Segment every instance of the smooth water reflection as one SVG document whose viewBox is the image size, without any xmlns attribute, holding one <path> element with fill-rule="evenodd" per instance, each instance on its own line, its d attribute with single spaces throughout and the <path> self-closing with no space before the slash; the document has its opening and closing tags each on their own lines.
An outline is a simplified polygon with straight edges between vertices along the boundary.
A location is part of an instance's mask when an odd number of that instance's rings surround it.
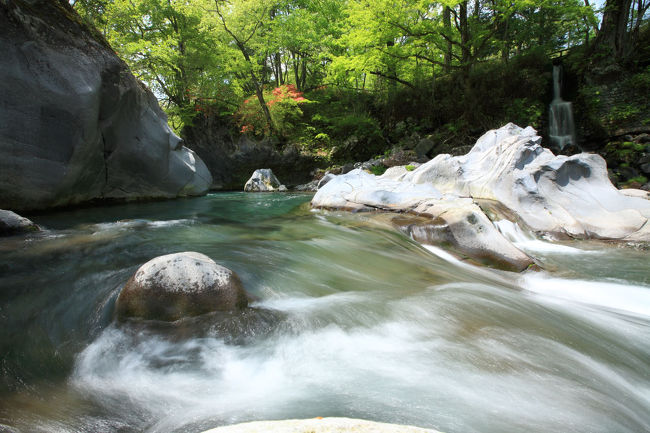
<svg viewBox="0 0 650 433">
<path fill-rule="evenodd" d="M 553 272 L 516 274 L 481 269 L 439 257 L 366 215 L 314 212 L 305 207 L 309 195 L 227 193 L 196 199 L 79 210 L 33 217 L 50 231 L 42 235 L 0 241 L 0 349 L 2 356 L 0 422 L 26 431 L 193 432 L 224 424 L 261 419 L 345 416 L 431 427 L 447 432 L 638 432 L 650 430 L 650 280 L 647 252 L 586 243 L 560 246 L 521 243 Z M 140 264 L 158 255 L 187 250 L 199 251 L 237 272 L 249 292 L 258 298 L 252 309 L 240 314 L 215 313 L 170 324 L 138 322 L 116 325 L 112 321 L 113 302 L 119 290 Z"/>
</svg>

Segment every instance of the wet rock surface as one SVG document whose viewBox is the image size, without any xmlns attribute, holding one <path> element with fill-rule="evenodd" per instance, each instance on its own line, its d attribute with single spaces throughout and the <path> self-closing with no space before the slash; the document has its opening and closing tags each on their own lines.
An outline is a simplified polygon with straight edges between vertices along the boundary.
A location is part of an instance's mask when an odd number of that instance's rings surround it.
<svg viewBox="0 0 650 433">
<path fill-rule="evenodd" d="M 30 220 L 19 215 L 11 211 L 0 209 L 0 236 L 7 236 L 24 233 L 34 232 L 39 230 L 38 226 Z"/>
<path fill-rule="evenodd" d="M 136 318 L 171 321 L 190 316 L 195 316 L 214 311 L 236 311 L 246 307 L 248 303 L 247 296 L 239 278 L 234 272 L 217 264 L 207 256 L 194 252 L 184 252 L 157 257 L 142 265 L 129 280 L 121 291 L 116 302 L 116 313 L 118 318 Z"/>
<path fill-rule="evenodd" d="M 205 433 L 309 433 L 438 433 L 437 431 L 411 426 L 381 423 L 363 420 L 346 418 L 319 418 L 299 420 L 263 421 L 253 422 L 229 426 L 221 427 L 206 431 Z"/>
</svg>

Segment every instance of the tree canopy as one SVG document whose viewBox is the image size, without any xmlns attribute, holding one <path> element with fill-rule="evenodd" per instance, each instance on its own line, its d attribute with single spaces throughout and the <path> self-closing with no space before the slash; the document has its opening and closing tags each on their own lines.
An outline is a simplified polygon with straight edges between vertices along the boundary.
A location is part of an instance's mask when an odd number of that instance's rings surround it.
<svg viewBox="0 0 650 433">
<path fill-rule="evenodd" d="M 396 89 L 430 87 L 436 79 L 454 74 L 460 78 L 460 86 L 467 85 L 471 72 L 484 62 L 507 62 L 519 55 L 535 51 L 550 56 L 577 45 L 594 43 L 598 29 L 597 10 L 586 0 L 477 0 L 471 1 L 379 0 L 71 0 L 77 10 L 95 24 L 138 77 L 153 89 L 178 126 L 190 121 L 194 113 L 209 107 L 222 113 L 235 113 L 245 100 L 254 95 L 272 131 L 274 127 L 264 92 L 290 84 L 300 93 L 328 86 L 350 89 L 359 92 L 390 92 Z M 603 34 L 598 36 L 603 45 L 611 45 L 619 56 L 623 53 L 621 31 L 639 29 L 650 2 L 639 0 L 608 0 L 604 12 Z"/>
</svg>

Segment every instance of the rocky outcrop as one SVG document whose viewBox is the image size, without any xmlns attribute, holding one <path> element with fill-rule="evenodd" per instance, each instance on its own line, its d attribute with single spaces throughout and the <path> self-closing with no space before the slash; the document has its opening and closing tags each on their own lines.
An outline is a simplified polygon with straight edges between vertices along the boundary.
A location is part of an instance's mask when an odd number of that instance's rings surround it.
<svg viewBox="0 0 650 433">
<path fill-rule="evenodd" d="M 30 220 L 19 215 L 11 211 L 0 209 L 0 236 L 6 236 L 37 231 L 39 230 L 38 226 Z"/>
<path fill-rule="evenodd" d="M 203 433 L 440 433 L 434 430 L 411 426 L 381 423 L 363 420 L 346 418 L 319 418 L 299 420 L 261 421 L 253 422 L 221 427 L 209 430 Z"/>
<path fill-rule="evenodd" d="M 230 311 L 245 308 L 248 303 L 247 296 L 237 275 L 230 270 L 217 264 L 207 256 L 194 252 L 184 252 L 157 257 L 142 265 L 129 280 L 121 291 L 116 302 L 116 313 L 119 319 L 132 317 L 157 320 L 172 321 L 188 316 L 194 316 L 214 311 Z"/>
<path fill-rule="evenodd" d="M 621 240 L 650 240 L 650 202 L 641 198 L 626 196 L 614 187 L 608 179 L 606 163 L 600 155 L 584 153 L 570 156 L 556 156 L 549 150 L 541 147 L 541 139 L 533 128 L 520 128 L 513 124 L 509 124 L 499 129 L 490 131 L 480 138 L 470 152 L 462 156 L 439 155 L 429 162 L 397 178 L 401 181 L 417 185 L 431 185 L 444 193 L 479 199 L 488 199 L 498 201 L 516 213 L 523 223 L 536 232 L 582 238 L 616 239 Z"/>
<path fill-rule="evenodd" d="M 311 204 L 316 207 L 362 211 L 375 210 L 406 213 L 429 218 L 430 224 L 396 224 L 418 241 L 431 244 L 441 244 L 448 245 L 480 262 L 507 270 L 522 271 L 534 263 L 533 259 L 505 239 L 475 203 L 470 198 L 462 198 L 450 194 L 444 195 L 433 186 L 425 183 L 417 184 L 392 179 L 388 176 L 378 177 L 358 169 L 343 175 L 335 177 L 316 192 Z"/>
<path fill-rule="evenodd" d="M 590 238 L 630 241 L 650 241 L 650 201 L 636 194 L 622 193 L 609 182 L 605 161 L 596 154 L 582 154 L 570 156 L 557 156 L 540 145 L 541 139 L 532 128 L 522 128 L 509 124 L 499 129 L 490 131 L 481 137 L 468 154 L 460 156 L 441 155 L 411 171 L 393 166 L 380 177 L 358 170 L 337 177 L 318 190 L 311 203 L 316 207 L 354 210 L 378 210 L 413 214 L 429 218 L 430 223 L 403 223 L 399 225 L 418 241 L 450 245 L 471 257 L 505 269 L 521 270 L 533 263 L 531 258 L 519 250 L 500 234 L 475 202 L 488 200 L 496 203 L 521 224 L 535 232 L 563 237 Z"/>
<path fill-rule="evenodd" d="M 181 134 L 187 146 L 194 150 L 203 159 L 213 175 L 213 182 L 211 188 L 215 190 L 241 190 L 252 172 L 259 167 L 269 167 L 289 188 L 312 180 L 310 173 L 319 165 L 317 159 L 313 156 L 305 154 L 295 146 L 285 145 L 280 151 L 277 144 L 267 139 L 261 140 L 256 140 L 245 135 L 237 135 L 232 133 L 233 127 L 230 123 L 232 119 L 209 114 L 198 115 L 190 125 L 185 127 Z"/>
<path fill-rule="evenodd" d="M 16 0 L 0 2 L 0 50 L 3 54 L 0 60 L 0 119 L 0 201 L 4 206 L 17 210 L 38 209 L 73 204 L 95 199 L 120 199 L 165 198 L 204 194 L 213 181 L 206 166 L 170 129 L 154 95 L 132 76 L 128 68 L 97 33 L 84 24 L 65 0 Z"/>
<path fill-rule="evenodd" d="M 249 192 L 264 192 L 283 191 L 287 191 L 286 186 L 282 185 L 275 175 L 273 173 L 271 169 L 257 169 L 252 175 L 246 183 L 244 187 L 244 191 Z"/>
</svg>

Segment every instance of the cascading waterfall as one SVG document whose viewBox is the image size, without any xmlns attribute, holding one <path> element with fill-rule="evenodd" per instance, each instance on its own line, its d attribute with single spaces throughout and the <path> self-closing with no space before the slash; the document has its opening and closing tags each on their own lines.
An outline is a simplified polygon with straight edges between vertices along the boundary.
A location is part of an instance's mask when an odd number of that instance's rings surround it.
<svg viewBox="0 0 650 433">
<path fill-rule="evenodd" d="M 575 134 L 575 129 L 571 102 L 564 101 L 561 97 L 561 87 L 562 69 L 561 65 L 553 65 L 553 80 L 554 90 L 553 99 L 549 108 L 549 137 L 553 145 L 561 150 L 568 145 L 577 145 Z"/>
</svg>

